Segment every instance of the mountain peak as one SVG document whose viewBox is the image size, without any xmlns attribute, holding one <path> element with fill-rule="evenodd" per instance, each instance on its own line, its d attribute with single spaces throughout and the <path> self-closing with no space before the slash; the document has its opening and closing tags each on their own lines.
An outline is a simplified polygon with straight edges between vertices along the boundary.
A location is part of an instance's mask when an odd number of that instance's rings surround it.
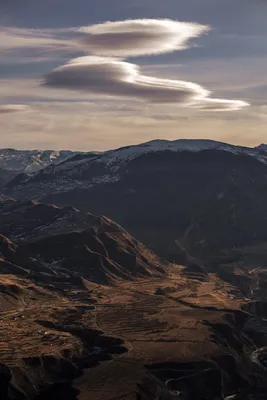
<svg viewBox="0 0 267 400">
<path fill-rule="evenodd" d="M 263 144 L 259 144 L 261 145 L 255 147 L 255 149 L 262 151 L 267 151 L 267 144 L 261 143 Z"/>
<path fill-rule="evenodd" d="M 230 144 L 207 139 L 179 139 L 171 141 L 167 140 L 156 139 L 151 141 L 136 145 L 128 146 L 104 152 L 98 160 L 99 162 L 103 162 L 110 166 L 115 163 L 128 161 L 136 158 L 148 153 L 169 151 L 174 152 L 198 152 L 210 150 L 214 150 L 225 151 L 237 154 L 242 153 L 253 155 L 254 149 Z"/>
</svg>

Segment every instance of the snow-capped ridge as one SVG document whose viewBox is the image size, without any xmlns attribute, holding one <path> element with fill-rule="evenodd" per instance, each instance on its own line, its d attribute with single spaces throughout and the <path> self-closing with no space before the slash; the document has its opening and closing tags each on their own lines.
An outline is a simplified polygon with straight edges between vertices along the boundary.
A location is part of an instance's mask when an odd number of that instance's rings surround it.
<svg viewBox="0 0 267 400">
<path fill-rule="evenodd" d="M 172 141 L 158 139 L 137 145 L 128 146 L 106 152 L 96 161 L 105 163 L 110 166 L 114 164 L 122 162 L 127 162 L 148 153 L 157 153 L 166 151 L 177 152 L 199 152 L 211 150 L 230 152 L 236 154 L 245 154 L 257 156 L 259 150 L 251 148 L 239 146 L 207 139 L 180 139 Z"/>
<path fill-rule="evenodd" d="M 138 145 L 127 146 L 118 149 L 102 152 L 74 153 L 70 152 L 70 156 L 59 163 L 57 157 L 55 162 L 50 163 L 45 167 L 40 167 L 37 160 L 38 169 L 33 169 L 30 171 L 24 167 L 24 174 L 19 173 L 3 187 L 3 193 L 10 195 L 12 197 L 38 199 L 50 194 L 54 195 L 77 190 L 75 189 L 92 190 L 96 186 L 100 186 L 109 185 L 121 181 L 127 181 L 129 171 L 140 170 L 139 159 L 141 163 L 155 165 L 158 159 L 163 164 L 166 160 L 166 166 L 171 152 L 179 158 L 179 154 L 185 153 L 180 162 L 186 161 L 186 154 L 191 154 L 203 153 L 202 160 L 211 153 L 221 155 L 227 161 L 227 154 L 237 158 L 242 156 L 245 162 L 250 158 L 263 164 L 267 164 L 267 153 L 262 145 L 254 148 L 243 147 L 211 140 L 187 139 L 179 139 L 174 141 L 162 140 L 155 140 Z M 30 169 L 34 165 L 30 158 Z M 153 154 L 153 160 L 149 157 Z"/>
<path fill-rule="evenodd" d="M 225 143 L 207 139 L 179 139 L 171 141 L 161 139 L 158 139 L 136 145 L 127 146 L 112 150 L 101 152 L 74 152 L 66 150 L 60 150 L 56 151 L 52 150 L 28 150 L 0 149 L 0 168 L 21 173 L 26 173 L 28 176 L 41 170 L 50 174 L 50 165 L 54 172 L 59 171 L 70 171 L 75 169 L 80 171 L 81 174 L 83 170 L 89 169 L 92 163 L 101 163 L 110 168 L 112 172 L 116 172 L 120 164 L 124 164 L 149 153 L 159 153 L 168 151 L 177 153 L 184 152 L 222 151 L 234 154 L 242 154 L 252 156 L 258 159 L 260 162 L 267 163 L 267 144 L 262 144 L 252 148 Z"/>
</svg>

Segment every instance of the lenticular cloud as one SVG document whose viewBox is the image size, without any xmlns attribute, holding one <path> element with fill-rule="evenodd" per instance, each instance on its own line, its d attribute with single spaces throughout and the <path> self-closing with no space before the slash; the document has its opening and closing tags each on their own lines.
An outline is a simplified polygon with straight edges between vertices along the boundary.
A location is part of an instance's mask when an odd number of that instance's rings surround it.
<svg viewBox="0 0 267 400">
<path fill-rule="evenodd" d="M 62 88 L 108 96 L 133 98 L 153 103 L 174 103 L 180 105 L 208 111 L 230 111 L 238 110 L 248 105 L 248 103 L 238 100 L 214 99 L 209 97 L 210 92 L 202 86 L 195 83 L 185 81 L 157 78 L 141 74 L 138 65 L 125 61 L 125 58 L 136 56 L 159 54 L 186 49 L 189 45 L 189 39 L 199 36 L 208 31 L 209 27 L 195 23 L 179 22 L 166 19 L 161 20 L 147 19 L 109 22 L 76 29 L 82 34 L 78 40 L 80 45 L 91 55 L 70 60 L 67 64 L 56 69 L 44 77 L 43 86 Z"/>
<path fill-rule="evenodd" d="M 199 36 L 209 30 L 209 27 L 195 23 L 179 22 L 166 19 L 161 20 L 149 19 L 142 19 L 138 20 L 131 20 L 112 22 L 107 22 L 100 24 L 80 28 L 79 31 L 87 35 L 79 39 L 81 45 L 83 46 L 92 54 L 103 56 L 129 57 L 136 56 L 166 53 L 187 48 L 189 39 Z"/>
<path fill-rule="evenodd" d="M 89 57 L 82 57 L 72 60 L 66 65 L 56 69 L 45 77 L 43 84 L 46 86 L 71 89 L 112 96 L 125 96 L 156 103 L 187 103 L 208 96 L 209 92 L 198 84 L 185 81 L 162 79 L 147 76 L 140 74 L 138 65 L 115 59 L 103 57 Z"/>
<path fill-rule="evenodd" d="M 142 75 L 137 65 L 121 60 L 114 58 L 91 56 L 75 58 L 65 65 L 58 68 L 46 76 L 43 82 L 43 86 L 69 89 L 102 95 L 117 97 L 123 96 L 134 98 L 152 103 L 174 103 L 180 105 L 184 105 L 203 110 L 210 111 L 228 111 L 241 109 L 249 104 L 239 100 L 213 99 L 209 97 L 210 92 L 203 87 L 195 83 L 184 81 L 163 79 Z"/>
</svg>

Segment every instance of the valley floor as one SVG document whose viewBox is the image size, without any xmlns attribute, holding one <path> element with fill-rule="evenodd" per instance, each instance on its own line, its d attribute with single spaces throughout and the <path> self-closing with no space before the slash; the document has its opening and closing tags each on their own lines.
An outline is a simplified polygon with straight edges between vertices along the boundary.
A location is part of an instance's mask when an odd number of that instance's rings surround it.
<svg viewBox="0 0 267 400">
<path fill-rule="evenodd" d="M 33 274 L 27 278 L 13 275 L 0 275 L 1 293 L 0 297 L 1 319 L 0 364 L 7 367 L 2 373 L 3 399 L 32 399 L 109 400 L 122 399 L 129 400 L 170 399 L 181 398 L 208 399 L 223 398 L 236 393 L 266 391 L 263 369 L 250 357 L 264 340 L 253 331 L 248 332 L 247 327 L 253 316 L 249 311 L 243 311 L 249 303 L 240 288 L 234 287 L 212 274 L 205 276 L 194 276 L 181 267 L 172 266 L 165 278 L 145 278 L 128 281 L 119 280 L 112 286 L 105 286 L 92 283 L 84 279 L 79 284 L 70 276 L 63 278 L 55 275 Z"/>
</svg>

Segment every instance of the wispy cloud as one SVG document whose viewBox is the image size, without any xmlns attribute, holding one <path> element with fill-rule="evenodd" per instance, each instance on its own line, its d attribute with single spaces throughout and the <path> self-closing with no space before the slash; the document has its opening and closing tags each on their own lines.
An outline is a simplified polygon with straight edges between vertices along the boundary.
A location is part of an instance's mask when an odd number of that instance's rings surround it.
<svg viewBox="0 0 267 400">
<path fill-rule="evenodd" d="M 224 111 L 237 111 L 249 105 L 247 102 L 239 100 L 218 99 L 216 98 L 203 98 L 199 101 L 190 105 L 194 108 L 206 111 L 217 111 L 215 112 Z"/>
<path fill-rule="evenodd" d="M 4 105 L 0 105 L 0 114 L 7 114 L 20 112 L 24 112 L 29 111 L 31 110 L 30 106 L 26 105 L 18 104 L 6 104 Z"/>
<path fill-rule="evenodd" d="M 59 30 L 61 29 L 26 29 L 11 27 L 0 27 L 0 50 L 6 51 L 23 48 L 24 49 L 39 48 L 54 50 L 69 50 L 74 47 L 74 42 L 70 41 L 66 36 L 70 29 Z"/>
</svg>

